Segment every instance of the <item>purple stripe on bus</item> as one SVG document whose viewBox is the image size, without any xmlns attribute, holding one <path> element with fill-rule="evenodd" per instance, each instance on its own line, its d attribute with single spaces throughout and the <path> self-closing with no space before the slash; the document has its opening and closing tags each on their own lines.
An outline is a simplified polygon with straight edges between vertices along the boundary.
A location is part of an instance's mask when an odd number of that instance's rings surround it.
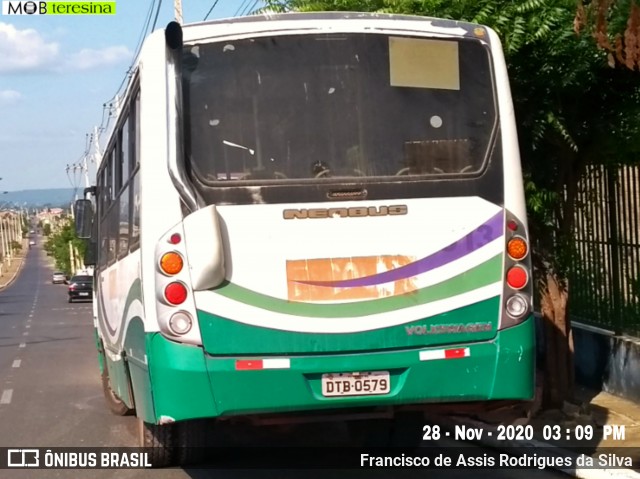
<svg viewBox="0 0 640 479">
<path fill-rule="evenodd" d="M 292 280 L 297 283 L 325 287 L 354 287 L 371 286 L 401 280 L 424 273 L 452 262 L 465 256 L 502 236 L 504 231 L 504 213 L 500 212 L 478 227 L 457 241 L 440 250 L 435 252 L 428 256 L 412 263 L 389 271 L 365 277 L 346 280 L 328 281 L 314 281 Z"/>
</svg>

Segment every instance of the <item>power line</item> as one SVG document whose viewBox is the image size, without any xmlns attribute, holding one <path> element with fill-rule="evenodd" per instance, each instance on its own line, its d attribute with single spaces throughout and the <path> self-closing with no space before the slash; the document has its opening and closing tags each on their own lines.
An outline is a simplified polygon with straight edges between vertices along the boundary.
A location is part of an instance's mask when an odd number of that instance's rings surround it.
<svg viewBox="0 0 640 479">
<path fill-rule="evenodd" d="M 247 7 L 242 13 L 241 15 L 246 15 L 251 13 L 256 6 L 258 4 L 259 0 L 255 0 L 253 4 L 252 5 Z"/>
<path fill-rule="evenodd" d="M 113 101 L 117 99 L 118 95 L 129 79 L 131 79 L 133 67 L 142 47 L 153 13 L 154 7 L 156 4 L 156 0 L 151 0 L 144 24 L 139 36 L 133 57 L 131 63 L 115 93 L 108 101 L 103 104 L 103 109 L 101 122 L 99 128 L 98 126 L 99 131 L 106 131 L 113 116 L 114 106 Z M 160 0 L 156 12 L 154 23 L 154 28 L 158 17 L 162 0 Z M 92 134 L 92 141 L 97 141 L 93 136 Z"/>
<path fill-rule="evenodd" d="M 248 1 L 250 0 L 243 0 L 242 4 L 240 5 L 238 9 L 235 13 L 234 16 L 238 16 L 239 12 L 247 5 L 244 4 L 248 4 Z"/>
<path fill-rule="evenodd" d="M 119 93 L 125 84 L 127 80 L 131 77 L 132 69 L 139 54 L 150 23 L 153 12 L 153 9 L 156 3 L 156 0 L 152 0 L 146 17 L 145 23 L 140 33 L 131 64 L 130 64 L 124 77 L 116 92 L 112 97 L 107 103 L 113 101 Z"/>
<path fill-rule="evenodd" d="M 155 28 L 160 10 L 162 4 L 162 0 L 159 0 L 152 28 L 151 29 L 152 32 Z"/>
<path fill-rule="evenodd" d="M 220 0 L 215 0 L 212 6 L 204 18 L 203 21 L 206 21 L 209 16 L 218 3 L 219 1 Z"/>
</svg>

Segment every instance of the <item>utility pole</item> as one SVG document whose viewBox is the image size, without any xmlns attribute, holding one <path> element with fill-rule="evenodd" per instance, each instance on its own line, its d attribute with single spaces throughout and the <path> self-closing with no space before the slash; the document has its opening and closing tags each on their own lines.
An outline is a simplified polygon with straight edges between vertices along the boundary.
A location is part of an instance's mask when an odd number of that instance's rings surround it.
<svg viewBox="0 0 640 479">
<path fill-rule="evenodd" d="M 76 270 L 75 267 L 75 260 L 72 242 L 70 240 L 69 242 L 69 247 L 70 261 L 71 275 L 75 275 Z"/>
<path fill-rule="evenodd" d="M 84 155 L 83 160 L 83 169 L 85 182 L 85 186 L 86 188 L 90 187 L 90 183 L 88 171 L 87 156 L 88 155 Z"/>
<path fill-rule="evenodd" d="M 7 227 L 3 217 L 0 221 L 0 228 L 2 232 L 3 243 L 4 251 L 6 252 L 6 256 L 7 262 L 10 267 L 11 264 L 11 251 L 10 244 L 8 240 L 8 236 Z"/>
<path fill-rule="evenodd" d="M 92 160 L 96 166 L 96 171 L 99 167 L 101 162 L 102 156 L 100 149 L 100 131 L 97 126 L 94 129 L 93 139 L 94 151 L 92 156 Z"/>
<path fill-rule="evenodd" d="M 20 222 L 20 210 L 18 210 L 16 214 L 13 218 L 16 234 L 16 240 L 20 243 L 22 243 L 22 234 Z"/>
<path fill-rule="evenodd" d="M 2 249 L 2 259 L 1 266 L 3 266 L 8 257 L 8 253 L 5 242 L 5 237 L 4 232 L 2 226 L 2 219 L 0 215 L 0 241 Z M 0 268 L 0 274 L 1 272 L 1 267 Z"/>
<path fill-rule="evenodd" d="M 182 25 L 183 23 L 182 1 L 183 0 L 174 0 L 174 12 L 176 22 Z"/>
</svg>

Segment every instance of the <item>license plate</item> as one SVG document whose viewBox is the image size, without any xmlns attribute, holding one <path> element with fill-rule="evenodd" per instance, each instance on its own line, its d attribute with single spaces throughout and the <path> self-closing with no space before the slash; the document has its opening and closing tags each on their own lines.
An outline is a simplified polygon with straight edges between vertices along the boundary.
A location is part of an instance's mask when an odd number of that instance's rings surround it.
<svg viewBox="0 0 640 479">
<path fill-rule="evenodd" d="M 89 293 L 87 292 L 80 292 L 79 295 L 82 296 L 89 296 Z"/>
<path fill-rule="evenodd" d="M 361 396 L 386 394 L 390 392 L 390 376 L 388 371 L 378 371 L 374 372 L 322 374 L 322 394 L 326 397 Z"/>
</svg>

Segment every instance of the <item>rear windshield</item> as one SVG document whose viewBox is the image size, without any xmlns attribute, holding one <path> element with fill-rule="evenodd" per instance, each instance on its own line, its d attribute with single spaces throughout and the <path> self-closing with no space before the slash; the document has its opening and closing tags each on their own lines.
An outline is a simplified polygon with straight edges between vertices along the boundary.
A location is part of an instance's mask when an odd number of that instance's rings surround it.
<svg viewBox="0 0 640 479">
<path fill-rule="evenodd" d="M 73 282 L 91 282 L 93 277 L 91 276 L 75 276 L 70 280 Z"/>
<path fill-rule="evenodd" d="M 490 54 L 480 41 L 387 36 L 376 34 L 334 34 L 255 38 L 186 47 L 184 73 L 186 149 L 192 172 L 201 183 L 219 187 L 242 181 L 253 182 L 299 180 L 326 181 L 335 176 L 366 178 L 395 176 L 398 180 L 417 175 L 429 179 L 444 175 L 466 176 L 478 174 L 484 165 L 496 119 Z"/>
</svg>

